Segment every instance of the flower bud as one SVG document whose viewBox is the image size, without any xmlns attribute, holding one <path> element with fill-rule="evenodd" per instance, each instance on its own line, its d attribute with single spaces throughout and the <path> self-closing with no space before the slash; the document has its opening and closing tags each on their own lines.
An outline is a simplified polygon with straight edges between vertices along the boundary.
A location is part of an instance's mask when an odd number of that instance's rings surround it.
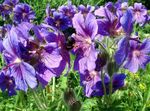
<svg viewBox="0 0 150 111">
<path fill-rule="evenodd" d="M 99 53 L 96 61 L 96 69 L 94 70 L 99 71 L 100 71 L 101 68 L 106 65 L 108 58 L 109 55 L 105 52 L 101 52 L 103 53 Z"/>
<path fill-rule="evenodd" d="M 77 101 L 75 95 L 74 91 L 71 89 L 67 89 L 64 93 L 64 100 L 67 105 L 68 105 L 69 111 L 80 111 L 81 105 L 80 101 Z"/>
</svg>

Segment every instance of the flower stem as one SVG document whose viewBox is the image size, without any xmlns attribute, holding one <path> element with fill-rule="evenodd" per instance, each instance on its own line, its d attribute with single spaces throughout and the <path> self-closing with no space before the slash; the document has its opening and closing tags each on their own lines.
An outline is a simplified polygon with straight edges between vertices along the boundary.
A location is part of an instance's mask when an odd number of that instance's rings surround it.
<svg viewBox="0 0 150 111">
<path fill-rule="evenodd" d="M 102 82 L 104 93 L 104 102 L 106 99 L 106 95 L 107 97 L 105 84 L 104 82 L 106 81 L 104 81 L 105 75 L 103 72 L 103 70 L 101 70 L 101 76 Z"/>
<path fill-rule="evenodd" d="M 102 49 L 107 53 L 108 53 L 108 52 L 101 42 L 97 41 L 94 42 L 98 44 L 99 44 Z"/>
<path fill-rule="evenodd" d="M 141 107 L 141 111 L 145 111 L 146 105 L 150 98 L 150 87 L 146 96 L 146 99 L 142 108 Z"/>
<path fill-rule="evenodd" d="M 36 105 L 40 111 L 43 107 L 42 106 L 42 104 L 40 104 L 40 101 L 35 91 L 33 89 L 32 93 L 33 91 L 33 96 L 35 100 Z"/>
<path fill-rule="evenodd" d="M 55 77 L 53 77 L 53 81 L 52 92 L 52 103 L 54 101 L 55 97 Z"/>
<path fill-rule="evenodd" d="M 112 77 L 111 75 L 110 81 L 109 92 L 110 97 L 112 93 L 112 91 L 113 86 L 112 79 L 113 75 Z"/>
</svg>

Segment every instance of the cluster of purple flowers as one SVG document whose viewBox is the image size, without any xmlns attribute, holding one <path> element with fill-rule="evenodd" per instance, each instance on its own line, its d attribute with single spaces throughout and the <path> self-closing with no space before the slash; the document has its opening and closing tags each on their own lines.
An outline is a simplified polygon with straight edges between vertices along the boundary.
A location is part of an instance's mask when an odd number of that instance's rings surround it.
<svg viewBox="0 0 150 111">
<path fill-rule="evenodd" d="M 81 86 L 83 86 L 86 97 L 101 96 L 115 92 L 119 88 L 123 87 L 126 76 L 125 74 L 119 73 L 118 69 L 123 68 L 127 69 L 135 74 L 139 68 L 145 68 L 146 64 L 148 64 L 150 60 L 150 39 L 146 39 L 142 42 L 137 34 L 132 34 L 134 24 L 139 24 L 139 26 L 144 26 L 148 21 L 149 16 L 145 7 L 140 3 L 135 3 L 133 7 L 129 6 L 127 2 L 120 2 L 114 3 L 110 2 L 100 7 L 96 6 L 96 7 L 88 5 L 86 6 L 81 5 L 77 7 L 70 2 L 65 6 L 61 6 L 57 9 L 51 9 L 49 4 L 46 9 L 46 17 L 40 25 L 36 25 L 31 21 L 35 19 L 35 13 L 28 4 L 21 3 L 17 0 L 5 0 L 3 4 L 0 5 L 0 14 L 5 21 L 8 17 L 12 19 L 12 24 L 6 24 L 0 28 L 0 51 L 5 61 L 5 65 L 0 72 L 0 87 L 2 91 L 8 91 L 9 95 L 16 94 L 16 90 L 22 90 L 27 92 L 28 88 L 35 89 L 39 84 L 46 86 L 52 77 L 59 77 L 67 66 L 67 73 L 73 65 L 75 70 L 80 74 L 80 78 Z M 106 38 L 110 38 L 115 42 L 115 38 L 119 38 L 118 44 L 115 44 L 114 54 L 111 55 L 108 50 L 107 45 L 102 41 Z M 70 54 L 75 55 L 74 66 L 70 61 Z M 66 36 L 65 32 L 69 31 L 70 34 Z"/>
</svg>

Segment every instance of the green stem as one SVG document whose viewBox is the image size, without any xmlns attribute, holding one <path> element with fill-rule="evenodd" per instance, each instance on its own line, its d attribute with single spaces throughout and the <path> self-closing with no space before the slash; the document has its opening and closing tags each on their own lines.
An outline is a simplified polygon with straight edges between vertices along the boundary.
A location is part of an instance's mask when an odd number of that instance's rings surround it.
<svg viewBox="0 0 150 111">
<path fill-rule="evenodd" d="M 53 77 L 53 81 L 52 92 L 52 103 L 54 101 L 55 97 L 55 77 Z"/>
<path fill-rule="evenodd" d="M 101 76 L 102 82 L 104 93 L 104 101 L 106 98 L 107 94 L 106 93 L 106 89 L 104 81 L 105 73 L 104 75 L 103 70 L 101 70 Z"/>
<path fill-rule="evenodd" d="M 18 107 L 22 109 L 22 108 L 26 108 L 23 106 L 26 106 L 27 100 L 27 98 L 25 98 L 26 95 L 24 91 L 19 91 L 16 99 L 16 104 L 15 102 L 16 107 Z"/>
<path fill-rule="evenodd" d="M 82 88 L 80 87 L 77 94 L 77 96 L 78 98 L 81 91 Z"/>
<path fill-rule="evenodd" d="M 146 97 L 146 101 L 144 103 L 143 108 L 142 106 L 141 111 L 145 111 L 146 105 L 150 98 L 150 87 L 149 89 Z"/>
<path fill-rule="evenodd" d="M 105 52 L 108 53 L 108 52 L 104 46 L 103 45 L 103 44 L 98 41 L 94 41 L 97 43 L 98 43 Z"/>
<path fill-rule="evenodd" d="M 43 104 L 39 98 L 39 97 L 35 91 L 33 90 L 32 89 L 34 100 L 35 98 L 35 102 L 39 110 L 45 110 L 46 108 L 47 107 Z"/>
<path fill-rule="evenodd" d="M 110 79 L 110 83 L 109 90 L 109 94 L 111 97 L 113 85 L 112 80 L 113 74 Z"/>
</svg>

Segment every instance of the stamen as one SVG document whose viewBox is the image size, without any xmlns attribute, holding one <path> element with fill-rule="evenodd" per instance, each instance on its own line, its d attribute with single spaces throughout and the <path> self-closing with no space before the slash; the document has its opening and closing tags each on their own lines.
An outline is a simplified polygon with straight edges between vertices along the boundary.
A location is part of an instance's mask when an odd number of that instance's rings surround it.
<svg viewBox="0 0 150 111">
<path fill-rule="evenodd" d="M 14 62 L 15 63 L 21 63 L 21 59 L 17 58 L 16 58 Z"/>
</svg>

